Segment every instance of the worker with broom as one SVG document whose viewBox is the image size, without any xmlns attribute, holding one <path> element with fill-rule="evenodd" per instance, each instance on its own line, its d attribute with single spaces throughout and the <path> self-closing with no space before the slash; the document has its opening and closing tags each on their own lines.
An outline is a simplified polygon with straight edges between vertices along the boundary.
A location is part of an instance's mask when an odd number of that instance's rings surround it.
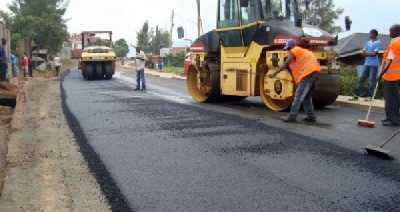
<svg viewBox="0 0 400 212">
<path fill-rule="evenodd" d="M 390 36 L 392 39 L 388 47 L 383 56 L 383 72 L 381 75 L 385 81 L 384 86 L 385 108 L 386 115 L 386 119 L 382 120 L 382 126 L 400 126 L 400 116 L 399 112 L 400 106 L 400 98 L 399 94 L 400 84 L 400 24 L 395 24 L 390 29 Z"/>
<path fill-rule="evenodd" d="M 303 119 L 304 122 L 316 122 L 316 117 L 314 111 L 314 107 L 312 101 L 312 96 L 317 84 L 318 79 L 318 75 L 321 71 L 319 63 L 317 59 L 312 52 L 306 49 L 297 46 L 295 39 L 289 39 L 286 43 L 284 50 L 289 50 L 289 55 L 287 59 L 283 65 L 275 72 L 266 76 L 273 78 L 281 71 L 287 68 L 291 69 L 295 84 L 297 84 L 297 88 L 295 92 L 294 99 L 292 103 L 289 116 L 284 117 L 280 118 L 285 122 L 297 122 L 298 111 L 299 111 L 301 104 L 303 104 L 304 109 L 308 116 Z"/>
</svg>

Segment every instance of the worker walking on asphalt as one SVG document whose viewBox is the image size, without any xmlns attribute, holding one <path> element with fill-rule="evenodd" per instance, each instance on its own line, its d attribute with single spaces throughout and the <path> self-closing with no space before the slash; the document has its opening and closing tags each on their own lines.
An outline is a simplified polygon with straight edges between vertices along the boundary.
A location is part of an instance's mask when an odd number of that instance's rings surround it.
<svg viewBox="0 0 400 212">
<path fill-rule="evenodd" d="M 400 25 L 393 25 L 390 29 L 390 37 L 392 38 L 391 42 L 388 47 L 383 56 L 383 79 L 385 80 L 384 87 L 385 110 L 386 114 L 386 119 L 382 120 L 382 126 L 400 126 L 400 116 L 399 112 L 400 106 L 400 98 L 399 94 L 400 82 Z"/>
<path fill-rule="evenodd" d="M 284 50 L 288 50 L 289 54 L 287 59 L 283 65 L 274 73 L 267 76 L 273 78 L 280 72 L 285 69 L 290 68 L 294 81 L 297 86 L 294 97 L 291 107 L 289 116 L 285 117 L 282 117 L 282 120 L 286 122 L 296 122 L 296 121 L 301 104 L 303 104 L 304 109 L 308 116 L 302 120 L 308 122 L 316 122 L 316 117 L 314 111 L 314 107 L 312 101 L 312 96 L 318 81 L 318 75 L 321 71 L 321 69 L 318 61 L 312 52 L 306 49 L 296 46 L 296 41 L 293 39 L 289 39 L 286 43 Z"/>
<path fill-rule="evenodd" d="M 133 90 L 140 90 L 145 91 L 146 90 L 145 77 L 145 72 L 144 74 L 146 56 L 144 52 L 138 47 L 136 47 L 136 72 L 137 70 L 136 79 L 137 82 L 136 89 Z M 140 81 L 142 84 L 142 88 L 140 89 Z"/>
<path fill-rule="evenodd" d="M 362 91 L 363 85 L 365 81 L 369 76 L 370 80 L 366 101 L 372 101 L 372 96 L 374 92 L 375 84 L 380 82 L 376 81 L 378 74 L 379 62 L 378 55 L 381 45 L 380 39 L 377 39 L 378 31 L 374 29 L 372 29 L 369 34 L 370 39 L 365 45 L 361 55 L 365 57 L 364 69 L 362 75 L 359 80 L 355 93 L 353 98 L 349 99 L 349 101 L 357 101 Z"/>
</svg>

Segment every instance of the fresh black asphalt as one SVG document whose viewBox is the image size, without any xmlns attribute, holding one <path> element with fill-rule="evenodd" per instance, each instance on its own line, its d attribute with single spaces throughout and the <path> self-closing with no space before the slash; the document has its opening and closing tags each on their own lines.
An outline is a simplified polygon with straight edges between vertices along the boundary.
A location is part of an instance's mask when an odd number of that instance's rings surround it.
<svg viewBox="0 0 400 212">
<path fill-rule="evenodd" d="M 71 70 L 62 83 L 63 109 L 83 154 L 114 211 L 399 211 L 400 167 L 396 161 L 378 159 L 322 140 L 293 133 L 282 129 L 245 118 L 169 101 L 152 94 L 151 84 L 147 93 L 133 91 L 134 85 L 128 86 L 119 79 L 96 81 L 84 81 L 78 70 Z"/>
</svg>

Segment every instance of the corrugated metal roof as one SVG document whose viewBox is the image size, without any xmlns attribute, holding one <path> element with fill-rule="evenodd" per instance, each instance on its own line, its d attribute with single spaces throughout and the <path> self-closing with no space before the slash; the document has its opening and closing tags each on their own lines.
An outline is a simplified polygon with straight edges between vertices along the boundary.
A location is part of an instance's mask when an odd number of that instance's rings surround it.
<svg viewBox="0 0 400 212">
<path fill-rule="evenodd" d="M 356 51 L 361 51 L 363 48 L 365 44 L 369 39 L 369 33 L 355 33 L 351 35 L 346 37 L 339 40 L 338 43 L 337 47 L 340 55 L 345 54 Z M 385 50 L 390 43 L 391 39 L 389 35 L 381 34 L 383 35 L 378 35 L 378 38 L 381 42 L 381 46 L 380 50 Z"/>
</svg>

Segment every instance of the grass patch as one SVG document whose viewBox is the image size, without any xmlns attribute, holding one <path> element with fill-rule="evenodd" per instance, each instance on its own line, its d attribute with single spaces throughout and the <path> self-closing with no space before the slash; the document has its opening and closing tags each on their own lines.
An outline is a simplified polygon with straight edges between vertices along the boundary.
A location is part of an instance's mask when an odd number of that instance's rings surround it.
<svg viewBox="0 0 400 212">
<path fill-rule="evenodd" d="M 183 72 L 184 70 L 184 68 L 183 67 L 179 67 L 167 66 L 168 67 L 163 67 L 162 71 L 169 72 L 167 73 L 179 74 Z"/>
</svg>

